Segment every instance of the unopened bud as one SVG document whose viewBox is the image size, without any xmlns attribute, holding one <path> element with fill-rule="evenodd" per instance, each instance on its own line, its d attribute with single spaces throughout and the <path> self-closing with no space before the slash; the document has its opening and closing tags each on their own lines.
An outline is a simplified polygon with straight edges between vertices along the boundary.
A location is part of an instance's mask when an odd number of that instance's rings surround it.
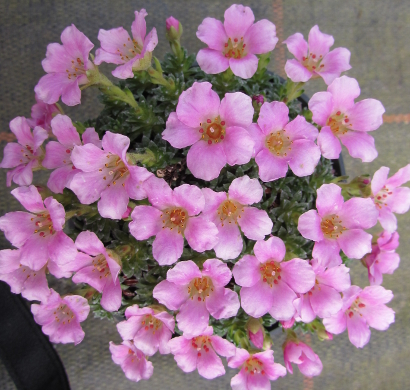
<svg viewBox="0 0 410 390">
<path fill-rule="evenodd" d="M 166 19 L 166 33 L 167 39 L 171 42 L 179 41 L 183 31 L 181 23 L 176 19 L 174 17 L 170 16 L 170 17 Z"/>
</svg>

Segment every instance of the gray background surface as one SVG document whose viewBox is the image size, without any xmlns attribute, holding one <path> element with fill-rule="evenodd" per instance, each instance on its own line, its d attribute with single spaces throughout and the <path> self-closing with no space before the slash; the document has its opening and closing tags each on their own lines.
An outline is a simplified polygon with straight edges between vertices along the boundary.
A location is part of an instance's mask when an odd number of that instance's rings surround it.
<svg viewBox="0 0 410 390">
<path fill-rule="evenodd" d="M 306 36 L 313 25 L 318 24 L 321 30 L 335 37 L 335 46 L 347 47 L 352 53 L 351 61 L 352 69 L 346 74 L 358 80 L 362 90 L 361 99 L 369 97 L 381 100 L 386 109 L 385 124 L 373 134 L 380 157 L 371 163 L 363 164 L 344 153 L 346 171 L 352 177 L 365 172 L 372 174 L 382 165 L 390 166 L 392 172 L 409 163 L 410 135 L 410 109 L 409 105 L 410 87 L 410 2 L 397 0 L 344 0 L 311 0 L 246 1 L 253 10 L 257 20 L 267 18 L 275 23 L 280 41 L 274 52 L 270 69 L 282 75 L 287 52 L 280 42 L 298 30 Z M 58 42 L 62 30 L 72 22 L 98 46 L 97 36 L 99 28 L 108 29 L 121 26 L 129 30 L 133 19 L 133 11 L 146 7 L 148 31 L 155 25 L 158 31 L 159 43 L 154 54 L 161 59 L 169 46 L 163 34 L 166 16 L 172 15 L 181 21 L 184 27 L 183 45 L 192 53 L 204 46 L 195 36 L 196 28 L 207 15 L 223 20 L 224 10 L 230 5 L 231 1 L 130 1 L 38 0 L 26 1 L 0 0 L 0 127 L 1 153 L 9 137 L 8 122 L 16 116 L 29 116 L 34 99 L 33 88 L 44 73 L 41 66 L 49 42 Z M 304 378 L 296 368 L 295 373 L 272 383 L 275 389 L 410 389 L 409 369 L 410 355 L 410 288 L 408 282 L 410 275 L 410 214 L 398 217 L 399 222 L 401 266 L 394 275 L 385 276 L 384 287 L 393 290 L 395 297 L 390 305 L 396 312 L 396 322 L 385 332 L 372 331 L 371 342 L 360 351 L 348 342 L 347 334 L 336 336 L 332 342 L 320 342 L 314 337 L 306 339 L 324 362 L 322 376 L 312 379 Z M 230 389 L 229 380 L 236 372 L 228 368 L 226 377 L 210 381 L 201 378 L 197 373 L 185 374 L 179 370 L 171 355 L 152 357 L 155 369 L 151 381 L 134 383 L 127 380 L 119 367 L 112 363 L 108 347 L 109 340 L 120 342 L 114 324 L 89 317 L 83 326 L 87 336 L 79 346 L 57 345 L 57 350 L 67 370 L 72 389 Z M 100 108 L 95 89 L 83 92 L 82 105 L 65 110 L 73 120 L 81 120 L 97 115 Z M 0 170 L 0 215 L 20 207 L 5 187 L 5 170 Z M 352 283 L 362 286 L 367 285 L 366 269 L 358 262 L 352 266 Z M 274 337 L 275 360 L 283 363 L 281 348 L 284 337 L 279 331 Z M 15 389 L 3 366 L 0 363 L 0 389 Z M 327 87 L 321 80 L 311 82 L 306 89 L 309 95 Z M 9 246 L 2 235 L 0 243 L 2 249 Z M 113 67 L 103 66 L 106 73 Z"/>
</svg>

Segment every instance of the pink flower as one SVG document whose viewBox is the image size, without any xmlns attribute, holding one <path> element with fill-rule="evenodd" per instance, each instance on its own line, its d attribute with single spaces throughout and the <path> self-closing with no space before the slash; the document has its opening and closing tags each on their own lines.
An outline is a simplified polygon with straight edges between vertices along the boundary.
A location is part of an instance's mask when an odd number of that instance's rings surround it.
<svg viewBox="0 0 410 390">
<path fill-rule="evenodd" d="M 246 329 L 249 340 L 254 344 L 256 348 L 261 349 L 263 348 L 265 332 L 264 333 L 264 328 L 260 320 L 252 317 L 251 316 L 246 325 Z"/>
<path fill-rule="evenodd" d="M 168 343 L 174 333 L 175 323 L 174 317 L 165 311 L 158 308 L 153 308 L 149 307 L 139 308 L 137 304 L 127 308 L 125 312 L 126 321 L 123 321 L 117 324 L 117 328 L 123 340 L 132 340 L 135 346 L 146 355 L 151 356 L 155 354 L 158 350 L 162 354 L 166 354 L 170 353 L 170 349 Z"/>
<path fill-rule="evenodd" d="M 242 287 L 240 292 L 241 298 L 241 306 L 248 315 L 258 318 L 269 312 L 274 319 L 285 321 L 291 319 L 295 313 L 293 302 L 297 297 L 296 293 L 304 293 L 310 290 L 314 286 L 315 280 L 315 274 L 308 261 L 296 258 L 289 261 L 283 261 L 286 251 L 285 245 L 281 239 L 277 237 L 272 237 L 265 241 L 257 241 L 254 247 L 255 256 L 246 255 L 240 260 L 235 265 L 232 272 L 236 283 Z"/>
<path fill-rule="evenodd" d="M 402 214 L 406 213 L 410 207 L 410 188 L 406 187 L 399 187 L 410 180 L 410 163 L 408 165 L 400 169 L 392 177 L 388 178 L 389 168 L 387 167 L 381 167 L 374 175 L 371 184 L 372 193 L 371 197 L 376 205 L 379 213 L 378 219 L 383 228 L 392 234 L 397 228 L 397 219 L 393 213 Z"/>
<path fill-rule="evenodd" d="M 153 375 L 153 366 L 151 362 L 147 360 L 143 352 L 137 349 L 131 341 L 123 341 L 121 345 L 117 345 L 111 342 L 109 348 L 112 355 L 112 359 L 116 364 L 120 365 L 127 379 L 138 382 L 142 379 L 147 380 Z"/>
<path fill-rule="evenodd" d="M 313 114 L 313 121 L 322 127 L 318 139 L 318 144 L 324 157 L 331 159 L 338 159 L 341 151 L 340 142 L 345 145 L 352 157 L 359 158 L 364 162 L 369 162 L 374 160 L 377 156 L 377 151 L 375 147 L 374 140 L 367 132 L 375 130 L 379 128 L 383 122 L 382 116 L 385 110 L 380 101 L 373 99 L 365 99 L 357 103 L 353 102 L 360 94 L 360 88 L 356 80 L 347 76 L 343 76 L 334 80 L 328 87 L 327 92 L 319 92 L 313 95 L 309 102 L 309 108 Z"/>
<path fill-rule="evenodd" d="M 221 261 L 216 259 L 209 259 L 204 262 L 202 272 L 194 262 L 190 260 L 177 263 L 174 268 L 167 272 L 167 280 L 162 281 L 154 288 L 153 293 L 154 298 L 171 310 L 179 310 L 176 317 L 179 329 L 184 332 L 184 336 L 189 337 L 199 336 L 207 329 L 210 315 L 217 319 L 235 317 L 240 306 L 238 297 L 236 293 L 228 288 L 223 288 L 231 279 L 232 275 L 227 265 Z"/>
<path fill-rule="evenodd" d="M 126 153 L 130 144 L 129 138 L 123 135 L 112 133 L 107 131 L 102 140 L 103 151 L 92 143 L 88 143 L 83 146 L 79 146 L 75 145 L 71 155 L 71 159 L 75 167 L 83 171 L 75 175 L 70 184 L 70 188 L 77 196 L 82 204 L 90 204 L 100 199 L 98 203 L 98 211 L 103 218 L 120 219 L 127 209 L 128 203 L 130 198 L 138 200 L 146 198 L 146 193 L 141 184 L 147 179 L 153 175 L 142 167 L 130 165 L 127 160 Z"/>
<path fill-rule="evenodd" d="M 242 78 L 247 79 L 254 75 L 258 66 L 258 59 L 256 55 L 266 53 L 272 51 L 278 41 L 275 25 L 268 20 L 264 19 L 254 23 L 255 18 L 251 9 L 242 5 L 234 4 L 224 12 L 224 23 L 218 20 L 209 17 L 205 18 L 199 27 L 196 35 L 203 42 L 208 45 L 208 48 L 199 50 L 196 59 L 200 67 L 205 73 L 212 74 L 220 73 L 230 68 L 235 75 Z"/>
<path fill-rule="evenodd" d="M 258 119 L 258 124 L 252 124 L 248 129 L 255 143 L 254 153 L 255 161 L 259 167 L 259 175 L 262 181 L 267 182 L 275 180 L 279 178 L 285 177 L 288 170 L 288 164 L 296 176 L 304 176 L 311 175 L 319 161 L 320 157 L 320 149 L 315 143 L 318 133 L 317 129 L 312 125 L 307 122 L 303 116 L 298 116 L 293 120 L 289 122 L 289 110 L 285 103 L 279 102 L 270 102 L 262 105 Z"/>
<path fill-rule="evenodd" d="M 106 311 L 117 311 L 121 305 L 122 292 L 118 275 L 121 269 L 120 260 L 114 252 L 105 248 L 103 244 L 98 238 L 95 233 L 88 231 L 82 231 L 77 238 L 75 244 L 79 251 L 77 255 L 69 265 L 71 271 L 77 272 L 72 279 L 74 283 L 87 283 L 102 294 L 101 305 Z"/>
<path fill-rule="evenodd" d="M 316 204 L 317 210 L 310 210 L 299 217 L 298 225 L 298 229 L 302 236 L 316 242 L 314 246 L 312 255 L 325 267 L 329 267 L 341 264 L 340 249 L 350 258 L 360 259 L 367 253 L 371 252 L 371 242 L 372 236 L 363 230 L 373 227 L 377 222 L 378 212 L 371 199 L 352 198 L 345 203 L 341 193 L 341 188 L 334 184 L 324 184 L 317 191 L 317 195 Z"/>
<path fill-rule="evenodd" d="M 31 111 L 31 118 L 27 119 L 28 124 L 32 128 L 39 126 L 46 130 L 50 133 L 51 131 L 51 121 L 54 116 L 61 113 L 60 109 L 58 108 L 56 104 L 47 104 L 42 101 L 36 93 L 35 98 L 37 102 L 36 104 L 32 106 Z"/>
<path fill-rule="evenodd" d="M 61 40 L 63 44 L 53 43 L 49 44 L 47 48 L 46 57 L 42 62 L 43 69 L 47 74 L 40 79 L 34 90 L 40 100 L 48 104 L 53 104 L 57 102 L 61 96 L 62 101 L 69 106 L 73 106 L 81 103 L 81 91 L 79 85 L 87 84 L 89 81 L 86 74 L 87 70 L 93 69 L 95 67 L 89 59 L 89 53 L 94 46 L 90 40 L 72 24 L 63 31 L 61 35 Z"/>
<path fill-rule="evenodd" d="M 240 367 L 240 372 L 231 379 L 231 386 L 233 390 L 254 390 L 259 389 L 267 390 L 271 389 L 270 381 L 275 380 L 286 375 L 286 369 L 280 364 L 274 362 L 273 351 L 269 350 L 262 352 L 251 354 L 247 351 L 243 349 L 237 348 L 235 356 L 228 359 L 228 366 L 232 368 L 236 368 Z"/>
<path fill-rule="evenodd" d="M 287 340 L 284 345 L 283 349 L 285 365 L 288 371 L 293 375 L 293 368 L 291 363 L 297 364 L 300 371 L 304 376 L 308 377 L 319 376 L 323 368 L 322 362 L 319 357 L 310 347 L 299 340 L 295 341 L 291 340 Z"/>
<path fill-rule="evenodd" d="M 7 172 L 7 186 L 11 186 L 12 181 L 19 185 L 31 185 L 33 177 L 33 170 L 41 166 L 41 161 L 44 156 L 44 152 L 41 146 L 44 140 L 48 138 L 48 132 L 40 127 L 36 127 L 32 133 L 25 117 L 15 117 L 10 123 L 10 129 L 16 136 L 18 143 L 8 143 L 4 150 L 4 157 L 0 164 L 0 168 L 16 168 Z"/>
<path fill-rule="evenodd" d="M 103 62 L 119 65 L 112 73 L 115 77 L 122 79 L 134 78 L 133 70 L 145 70 L 150 66 L 151 62 L 152 53 L 158 42 L 157 32 L 154 27 L 146 37 L 146 25 L 145 18 L 148 14 L 144 8 L 140 12 L 135 11 L 135 19 L 131 26 L 132 36 L 132 40 L 127 31 L 122 27 L 115 28 L 107 31 L 103 29 L 99 30 L 98 38 L 102 47 L 96 50 L 95 64 L 99 65 Z"/>
<path fill-rule="evenodd" d="M 21 293 L 23 297 L 29 300 L 36 300 L 43 301 L 50 292 L 46 278 L 46 266 L 37 271 L 33 271 L 28 267 L 21 264 L 20 259 L 20 250 L 14 250 L 6 249 L 1 251 L 0 252 L 0 279 L 9 285 L 13 293 L 17 294 Z"/>
<path fill-rule="evenodd" d="M 334 42 L 334 38 L 330 35 L 322 33 L 316 24 L 309 32 L 308 42 L 305 41 L 303 35 L 299 33 L 293 34 L 284 41 L 289 51 L 294 55 L 296 59 L 287 60 L 285 67 L 285 71 L 288 77 L 294 82 L 305 82 L 312 78 L 322 77 L 326 84 L 328 85 L 344 71 L 351 69 L 349 62 L 350 58 L 350 51 L 345 48 L 338 48 L 328 52 Z"/>
<path fill-rule="evenodd" d="M 179 31 L 179 27 L 180 23 L 177 19 L 172 16 L 171 16 L 166 19 L 166 29 L 169 30 L 172 26 L 177 32 Z"/>
<path fill-rule="evenodd" d="M 395 253 L 395 249 L 399 246 L 399 236 L 398 232 L 390 233 L 384 230 L 377 240 L 377 244 L 372 245 L 372 252 L 364 257 L 363 262 L 368 269 L 368 274 L 370 285 L 380 285 L 383 281 L 383 274 L 392 274 L 398 268 L 400 260 L 399 254 Z"/>
<path fill-rule="evenodd" d="M 213 379 L 225 374 L 225 369 L 219 356 L 230 357 L 235 355 L 235 347 L 233 344 L 219 336 L 213 334 L 213 328 L 209 325 L 201 334 L 196 337 L 190 338 L 183 336 L 175 338 L 169 341 L 169 346 L 179 368 L 188 374 L 198 368 L 198 374 L 207 379 Z"/>
<path fill-rule="evenodd" d="M 71 154 L 75 145 L 81 146 L 82 144 L 80 137 L 70 118 L 67 116 L 58 114 L 51 122 L 52 131 L 58 141 L 51 141 L 46 144 L 46 154 L 42 164 L 46 168 L 51 169 L 55 169 L 50 175 L 47 185 L 54 193 L 63 193 L 64 188 L 69 186 L 74 175 L 81 171 L 74 166 L 71 160 Z M 87 128 L 82 136 L 84 144 L 91 143 L 100 148 L 101 142 L 94 128 Z"/>
<path fill-rule="evenodd" d="M 192 145 L 188 152 L 187 159 L 187 166 L 195 177 L 205 180 L 212 180 L 219 176 L 220 171 L 227 163 L 232 166 L 248 163 L 252 157 L 253 149 L 253 141 L 246 129 L 251 125 L 254 111 L 250 97 L 240 92 L 229 93 L 220 101 L 218 94 L 211 89 L 212 85 L 207 82 L 195 83 L 180 95 L 176 111 L 170 114 L 162 137 L 170 143 L 174 148 L 184 148 Z"/>
<path fill-rule="evenodd" d="M 390 324 L 394 322 L 394 311 L 384 304 L 390 302 L 393 297 L 392 291 L 386 290 L 381 286 L 369 286 L 362 289 L 357 286 L 352 286 L 343 293 L 343 307 L 338 313 L 331 317 L 323 319 L 323 323 L 327 331 L 334 334 L 338 334 L 343 333 L 347 326 L 349 339 L 357 348 L 361 348 L 369 342 L 371 333 L 369 327 L 382 331 L 387 330 Z"/>
<path fill-rule="evenodd" d="M 202 189 L 205 199 L 205 207 L 203 211 L 204 217 L 215 224 L 218 230 L 218 242 L 214 248 L 217 257 L 225 260 L 230 259 L 234 259 L 239 256 L 243 248 L 243 242 L 239 226 L 247 238 L 254 240 L 263 240 L 267 234 L 271 233 L 273 224 L 266 211 L 258 209 L 255 207 L 248 207 L 248 205 L 260 202 L 263 194 L 263 189 L 257 179 L 251 179 L 246 175 L 232 181 L 228 193 L 224 192 L 215 192 L 207 187 Z"/>
<path fill-rule="evenodd" d="M 63 232 L 63 228 L 65 221 L 65 212 L 64 207 L 50 196 L 43 201 L 36 187 L 32 185 L 28 187 L 21 187 L 14 189 L 11 193 L 30 213 L 20 211 L 8 213 L 0 218 L 0 228 L 14 247 L 21 248 L 20 254 L 21 264 L 28 266 L 31 270 L 36 271 L 40 270 L 48 263 L 49 270 L 59 278 L 66 274 L 57 267 L 66 264 L 75 258 L 77 251 L 73 241 Z"/>
<path fill-rule="evenodd" d="M 77 295 L 73 295 L 62 297 L 52 289 L 50 289 L 50 295 L 40 304 L 35 304 L 31 305 L 31 310 L 37 323 L 42 326 L 43 333 L 47 335 L 52 343 L 70 343 L 79 344 L 83 339 L 85 334 L 80 325 L 88 316 L 90 308 L 86 299 Z"/>
<path fill-rule="evenodd" d="M 342 301 L 340 293 L 349 288 L 351 284 L 350 281 L 349 269 L 345 265 L 341 265 L 325 269 L 318 260 L 314 259 L 310 262 L 316 275 L 315 285 L 306 293 L 299 296 L 293 303 L 297 312 L 297 321 L 302 321 L 306 323 L 312 322 L 316 317 L 325 318 L 335 314 L 342 308 Z"/>
<path fill-rule="evenodd" d="M 200 252 L 212 249 L 218 241 L 217 235 L 218 231 L 213 223 L 198 215 L 205 207 L 205 199 L 200 189 L 193 185 L 184 184 L 172 190 L 166 182 L 153 176 L 143 185 L 152 206 L 136 206 L 131 215 L 132 221 L 129 226 L 131 234 L 138 240 L 145 240 L 152 236 L 156 236 L 152 246 L 154 259 L 161 265 L 169 265 L 175 263 L 182 255 L 185 237 L 188 243 L 195 251 Z"/>
</svg>

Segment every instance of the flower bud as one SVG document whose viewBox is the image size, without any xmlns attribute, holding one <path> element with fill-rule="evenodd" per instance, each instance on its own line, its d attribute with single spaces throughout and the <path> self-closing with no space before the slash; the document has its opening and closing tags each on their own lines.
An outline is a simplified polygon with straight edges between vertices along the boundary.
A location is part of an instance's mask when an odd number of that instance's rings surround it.
<svg viewBox="0 0 410 390">
<path fill-rule="evenodd" d="M 166 19 L 166 34 L 167 38 L 170 42 L 179 41 L 183 31 L 182 26 L 182 25 L 178 20 L 171 16 L 170 17 Z"/>
<path fill-rule="evenodd" d="M 246 328 L 247 334 L 250 340 L 257 348 L 262 349 L 264 344 L 264 330 L 262 325 L 259 319 L 258 319 L 251 317 L 248 321 L 246 325 Z"/>
</svg>

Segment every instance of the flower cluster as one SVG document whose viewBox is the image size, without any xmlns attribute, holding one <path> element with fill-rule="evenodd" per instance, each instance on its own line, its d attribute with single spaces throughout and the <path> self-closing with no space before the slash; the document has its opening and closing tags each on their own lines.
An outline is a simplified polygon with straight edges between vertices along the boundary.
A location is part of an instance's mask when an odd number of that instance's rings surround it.
<svg viewBox="0 0 410 390">
<path fill-rule="evenodd" d="M 378 157 L 373 138 L 367 133 L 381 127 L 384 107 L 374 98 L 354 102 L 361 92 L 357 81 L 340 73 L 350 69 L 350 52 L 343 47 L 329 51 L 335 40 L 314 25 L 306 42 L 299 32 L 283 41 L 295 58 L 286 62 L 287 81 L 275 92 L 266 66 L 278 40 L 274 24 L 267 20 L 256 21 L 251 8 L 234 4 L 225 11 L 224 22 L 208 17 L 198 26 L 197 37 L 208 46 L 197 53 L 198 68 L 181 44 L 182 24 L 172 16 L 166 20 L 166 36 L 173 52 L 162 63 L 152 55 L 159 39 L 155 28 L 146 33 L 145 9 L 136 12 L 130 35 L 123 27 L 99 31 L 100 46 L 92 56 L 93 43 L 73 25 L 63 30 L 60 43 L 49 44 L 43 66 L 46 73 L 35 87 L 37 104 L 32 108 L 32 118 L 17 117 L 9 123 L 18 143 L 8 143 L 0 167 L 7 168 L 7 185 L 18 184 L 11 192 L 27 211 L 10 212 L 0 218 L 0 228 L 14 248 L 0 251 L 0 279 L 10 284 L 11 291 L 38 302 L 31 306 L 34 318 L 53 343 L 80 343 L 85 335 L 80 326 L 91 309 L 99 317 L 124 318 L 116 324 L 123 343 L 108 345 L 114 361 L 133 382 L 152 377 L 154 366 L 148 359 L 157 353 L 173 355 L 178 367 L 211 380 L 226 373 L 221 357 L 227 358 L 228 367 L 239 370 L 230 382 L 233 389 L 270 389 L 270 382 L 293 372 L 292 363 L 307 377 L 319 375 L 323 365 L 318 355 L 296 333 L 303 329 L 328 340 L 347 330 L 351 343 L 360 349 L 370 341 L 370 328 L 385 330 L 394 322 L 394 311 L 386 306 L 394 294 L 381 286 L 384 274 L 392 274 L 399 264 L 396 216 L 410 209 L 410 188 L 401 186 L 410 180 L 410 163 L 388 179 L 389 167 L 379 168 L 371 181 L 358 178 L 344 184 L 333 176 L 330 159 L 339 159 L 343 144 L 351 156 L 368 163 Z M 79 124 L 64 114 L 58 100 L 68 105 L 81 104 L 81 89 L 96 86 L 104 96 L 105 109 L 98 119 Z M 296 100 L 305 81 L 322 76 L 328 89 L 314 94 L 302 112 Z M 370 287 L 351 286 L 349 263 L 360 259 L 368 271 Z M 277 327 L 284 329 L 283 355 L 286 367 L 274 362 L 270 331 Z M 71 278 L 79 295 L 60 295 L 48 286 L 48 277 Z M 122 82 L 116 86 L 98 70 L 102 62 L 118 65 L 111 73 Z M 33 186 L 33 171 L 50 170 L 47 186 Z M 381 229 L 373 235 L 367 231 L 380 222 Z"/>
</svg>

